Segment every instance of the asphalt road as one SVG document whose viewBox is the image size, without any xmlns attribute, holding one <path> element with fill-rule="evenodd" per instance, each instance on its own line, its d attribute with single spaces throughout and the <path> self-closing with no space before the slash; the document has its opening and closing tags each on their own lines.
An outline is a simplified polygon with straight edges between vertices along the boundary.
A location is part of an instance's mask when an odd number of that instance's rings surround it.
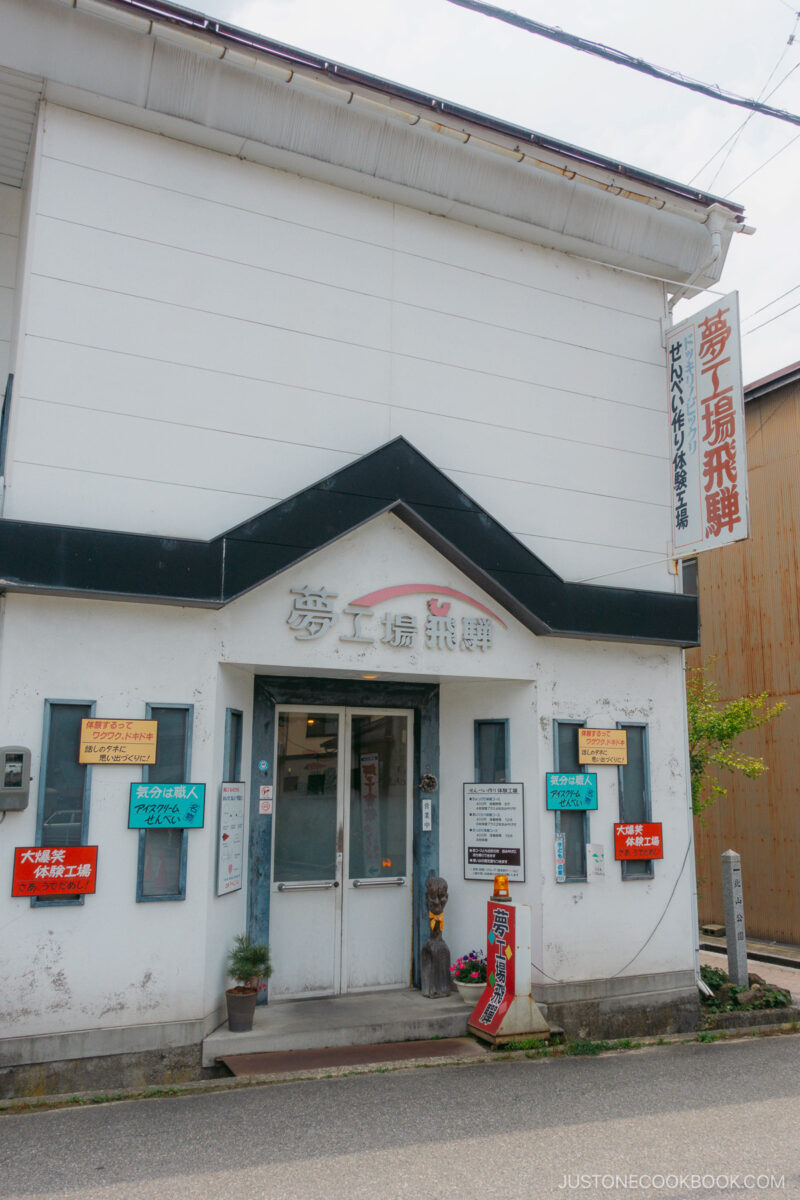
<svg viewBox="0 0 800 1200">
<path fill-rule="evenodd" d="M 430 1068 L 275 1085 L 243 1090 L 0 1117 L 0 1196 L 7 1200 L 311 1200 L 464 1197 L 552 1200 L 562 1197 L 713 1198 L 744 1197 L 800 1199 L 800 1035 L 727 1043 L 675 1045 L 593 1058 L 563 1058 L 459 1067 Z"/>
</svg>

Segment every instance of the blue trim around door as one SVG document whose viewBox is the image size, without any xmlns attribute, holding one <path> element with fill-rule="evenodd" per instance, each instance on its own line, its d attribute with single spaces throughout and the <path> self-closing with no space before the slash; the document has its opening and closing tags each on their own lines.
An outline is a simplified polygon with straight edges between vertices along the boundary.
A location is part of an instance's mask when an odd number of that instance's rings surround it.
<svg viewBox="0 0 800 1200">
<path fill-rule="evenodd" d="M 255 676 L 254 690 L 247 914 L 248 932 L 253 941 L 268 942 L 273 817 L 259 814 L 259 789 L 261 785 L 275 785 L 273 754 L 275 745 L 275 710 L 277 705 L 288 704 L 375 708 L 404 708 L 414 712 L 413 845 L 413 978 L 415 986 L 419 986 L 420 947 L 429 934 L 425 901 L 425 882 L 430 872 L 438 874 L 439 852 L 439 791 L 433 792 L 431 831 L 422 831 L 422 824 L 419 782 L 423 774 L 439 775 L 439 686 L 396 682 Z M 268 993 L 259 993 L 259 1003 L 267 1003 Z"/>
</svg>

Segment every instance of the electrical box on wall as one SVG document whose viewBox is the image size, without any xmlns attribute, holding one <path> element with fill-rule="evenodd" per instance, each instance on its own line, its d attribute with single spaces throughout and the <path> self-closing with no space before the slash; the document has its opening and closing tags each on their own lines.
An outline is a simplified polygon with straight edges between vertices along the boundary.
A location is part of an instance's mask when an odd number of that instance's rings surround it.
<svg viewBox="0 0 800 1200">
<path fill-rule="evenodd" d="M 0 812 L 24 810 L 28 805 L 29 799 L 31 754 L 28 748 L 20 746 L 0 747 Z"/>
</svg>

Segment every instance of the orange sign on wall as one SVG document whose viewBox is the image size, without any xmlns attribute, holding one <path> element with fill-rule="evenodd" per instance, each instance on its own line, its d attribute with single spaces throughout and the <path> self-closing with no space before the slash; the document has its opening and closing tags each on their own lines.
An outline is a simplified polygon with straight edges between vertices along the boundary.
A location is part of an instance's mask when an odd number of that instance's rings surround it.
<svg viewBox="0 0 800 1200">
<path fill-rule="evenodd" d="M 578 758 L 580 764 L 603 765 L 627 765 L 627 730 L 611 729 L 599 729 L 579 728 L 578 733 Z"/>
<path fill-rule="evenodd" d="M 81 721 L 81 731 L 78 763 L 93 765 L 131 765 L 136 766 L 156 763 L 157 731 L 157 722 L 153 720 L 137 720 L 106 718 L 89 718 Z"/>
</svg>

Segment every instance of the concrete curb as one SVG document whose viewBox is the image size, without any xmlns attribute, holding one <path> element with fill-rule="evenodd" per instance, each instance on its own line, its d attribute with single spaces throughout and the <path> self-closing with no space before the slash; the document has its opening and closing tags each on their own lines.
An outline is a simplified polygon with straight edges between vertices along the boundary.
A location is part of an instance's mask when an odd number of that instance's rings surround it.
<svg viewBox="0 0 800 1200">
<path fill-rule="evenodd" d="M 487 1046 L 477 1055 L 437 1057 L 312 1069 L 303 1071 L 234 1077 L 144 1088 L 129 1088 L 102 1092 L 96 1091 L 35 1097 L 23 1097 L 0 1100 L 0 1117 L 63 1108 L 137 1100 L 171 1098 L 271 1086 L 276 1084 L 342 1078 L 350 1076 L 413 1070 L 429 1067 L 470 1067 L 512 1062 L 543 1062 L 568 1056 L 560 1046 L 550 1047 L 546 1053 L 533 1049 L 517 1050 L 491 1049 Z M 671 1034 L 631 1039 L 632 1045 L 615 1047 L 599 1052 L 597 1058 L 640 1050 L 655 1050 L 665 1045 L 697 1044 L 702 1034 L 711 1035 L 708 1044 L 734 1041 L 752 1037 L 800 1035 L 796 1022 L 725 1030 L 699 1030 L 692 1033 Z"/>
</svg>

